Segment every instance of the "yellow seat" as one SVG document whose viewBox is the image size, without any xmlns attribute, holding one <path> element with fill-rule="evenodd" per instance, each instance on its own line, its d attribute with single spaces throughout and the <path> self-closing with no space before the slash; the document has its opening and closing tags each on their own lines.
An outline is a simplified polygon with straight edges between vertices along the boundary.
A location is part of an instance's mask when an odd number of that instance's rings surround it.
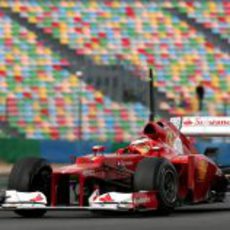
<svg viewBox="0 0 230 230">
<path fill-rule="evenodd" d="M 0 1 L 0 7 L 4 8 L 8 8 L 10 5 L 11 4 L 7 1 Z M 14 3 L 14 7 L 16 4 L 17 3 Z"/>
<path fill-rule="evenodd" d="M 65 110 L 64 112 L 63 107 L 56 107 L 57 114 L 61 116 L 64 116 L 65 114 Z"/>
<path fill-rule="evenodd" d="M 36 115 L 34 119 L 34 122 L 42 122 L 41 116 L 37 115 Z"/>
<path fill-rule="evenodd" d="M 40 103 L 38 101 L 34 101 L 33 105 L 33 109 L 36 111 L 40 109 Z"/>
<path fill-rule="evenodd" d="M 6 66 L 0 63 L 0 71 L 6 71 Z"/>
<path fill-rule="evenodd" d="M 66 136 L 67 140 L 72 141 L 76 140 L 77 138 L 74 134 L 74 132 L 69 132 Z"/>
<path fill-rule="evenodd" d="M 207 7 L 210 13 L 211 12 L 217 12 L 217 6 L 215 2 L 208 2 L 208 7 Z"/>
<path fill-rule="evenodd" d="M 34 16 L 30 16 L 29 18 L 28 16 L 28 21 L 31 23 L 36 24 L 38 21 L 36 17 Z"/>
</svg>

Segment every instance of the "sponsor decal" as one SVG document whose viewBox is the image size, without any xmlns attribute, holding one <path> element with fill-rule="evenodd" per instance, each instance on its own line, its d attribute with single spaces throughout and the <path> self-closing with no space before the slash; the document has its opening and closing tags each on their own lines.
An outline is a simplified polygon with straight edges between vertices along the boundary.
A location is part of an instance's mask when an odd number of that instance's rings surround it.
<svg viewBox="0 0 230 230">
<path fill-rule="evenodd" d="M 198 162 L 198 178 L 200 181 L 204 181 L 206 177 L 208 166 L 208 162 L 205 160 L 201 160 L 199 161 Z"/>
<path fill-rule="evenodd" d="M 139 193 L 134 193 L 133 196 L 133 203 L 135 208 L 141 208 L 152 209 L 156 209 L 158 204 L 157 201 L 156 197 L 154 192 L 137 192 Z"/>
<path fill-rule="evenodd" d="M 117 166 L 121 168 L 125 168 L 123 167 L 128 166 L 133 165 L 133 162 L 132 161 L 119 160 L 118 162 L 117 160 Z"/>
<path fill-rule="evenodd" d="M 198 117 L 193 119 L 188 118 L 184 119 L 183 124 L 183 125 L 187 127 L 190 126 L 212 126 L 217 127 L 222 126 L 220 127 L 225 126 L 230 126 L 230 119 L 218 118 L 202 118 Z"/>
<path fill-rule="evenodd" d="M 90 176 L 95 174 L 95 170 L 85 170 L 84 172 L 83 170 L 83 175 L 86 176 Z"/>
<path fill-rule="evenodd" d="M 113 202 L 113 200 L 110 195 L 111 194 L 105 194 L 105 195 L 100 197 L 99 200 L 101 202 Z"/>
<path fill-rule="evenodd" d="M 182 123 L 186 126 L 191 126 L 193 124 L 192 120 L 188 119 L 186 120 Z"/>
<path fill-rule="evenodd" d="M 151 202 L 151 201 L 150 197 L 144 196 L 146 197 L 138 197 L 134 198 L 134 203 L 138 205 L 143 204 L 145 204 Z"/>
<path fill-rule="evenodd" d="M 215 126 L 230 126 L 230 120 L 210 120 L 209 123 L 210 125 Z"/>
<path fill-rule="evenodd" d="M 40 202 L 44 200 L 42 196 L 40 195 L 42 194 L 38 194 L 35 198 L 30 199 L 31 202 L 35 202 L 36 204 L 36 202 Z"/>
</svg>

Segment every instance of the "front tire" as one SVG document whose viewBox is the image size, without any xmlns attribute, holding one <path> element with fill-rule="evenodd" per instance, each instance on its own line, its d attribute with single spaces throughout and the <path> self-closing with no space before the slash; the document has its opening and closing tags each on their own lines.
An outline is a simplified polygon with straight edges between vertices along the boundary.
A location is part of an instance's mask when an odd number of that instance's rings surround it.
<svg viewBox="0 0 230 230">
<path fill-rule="evenodd" d="M 33 157 L 29 157 L 20 160 L 14 165 L 9 176 L 8 187 L 9 190 L 16 190 L 20 192 L 29 192 L 40 191 L 46 196 L 48 204 L 50 203 L 50 186 L 52 169 L 46 160 Z M 43 216 L 46 212 L 46 210 L 18 210 L 14 212 L 25 217 L 39 217 Z"/>
<path fill-rule="evenodd" d="M 137 166 L 134 176 L 134 190 L 137 191 L 145 190 L 146 191 L 157 191 L 157 196 L 159 203 L 158 212 L 162 214 L 168 214 L 173 211 L 176 204 L 178 187 L 178 179 L 177 172 L 174 166 L 167 160 L 163 158 L 144 158 Z"/>
</svg>

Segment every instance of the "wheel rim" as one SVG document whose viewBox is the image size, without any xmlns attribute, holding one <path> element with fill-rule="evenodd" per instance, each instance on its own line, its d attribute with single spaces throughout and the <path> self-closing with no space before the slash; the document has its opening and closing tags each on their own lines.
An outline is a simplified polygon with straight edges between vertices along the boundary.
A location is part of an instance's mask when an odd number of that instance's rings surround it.
<svg viewBox="0 0 230 230">
<path fill-rule="evenodd" d="M 167 202 L 171 203 L 175 202 L 177 195 L 177 187 L 176 178 L 174 172 L 171 170 L 165 170 L 162 182 L 163 190 L 164 197 Z"/>
</svg>

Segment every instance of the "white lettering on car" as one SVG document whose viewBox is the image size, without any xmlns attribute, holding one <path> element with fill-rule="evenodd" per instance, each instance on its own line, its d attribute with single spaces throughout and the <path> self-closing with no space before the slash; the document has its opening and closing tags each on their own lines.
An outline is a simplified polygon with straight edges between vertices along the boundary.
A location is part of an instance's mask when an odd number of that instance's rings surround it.
<svg viewBox="0 0 230 230">
<path fill-rule="evenodd" d="M 134 203 L 137 204 L 142 204 L 147 203 L 151 201 L 149 197 L 139 197 L 138 199 L 138 197 L 134 199 Z"/>
</svg>

